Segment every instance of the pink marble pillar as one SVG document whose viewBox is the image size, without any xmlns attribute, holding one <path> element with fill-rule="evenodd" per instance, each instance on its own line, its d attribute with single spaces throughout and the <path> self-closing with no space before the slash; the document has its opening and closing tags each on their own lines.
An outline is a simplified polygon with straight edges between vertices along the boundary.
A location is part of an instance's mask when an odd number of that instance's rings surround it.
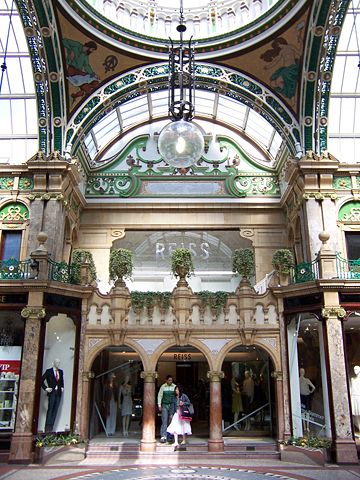
<svg viewBox="0 0 360 480">
<path fill-rule="evenodd" d="M 156 450 L 155 429 L 155 381 L 157 377 L 157 372 L 141 372 L 141 376 L 144 380 L 143 399 L 143 410 L 142 433 L 142 438 L 140 444 L 140 450 L 143 452 L 153 452 Z"/>
<path fill-rule="evenodd" d="M 283 441 L 284 439 L 285 424 L 284 411 L 284 398 L 283 379 L 283 375 L 281 371 L 277 371 L 272 373 L 272 375 L 276 382 L 275 387 L 276 396 L 277 418 L 277 437 L 278 441 Z"/>
<path fill-rule="evenodd" d="M 93 372 L 83 372 L 82 377 L 82 390 L 81 388 L 82 393 L 81 400 L 81 410 L 79 413 L 79 421 L 77 422 L 78 432 L 81 438 L 88 439 L 89 428 L 90 414 L 89 410 L 90 400 L 90 391 L 91 379 L 93 379 L 95 375 Z"/>
<path fill-rule="evenodd" d="M 326 319 L 326 333 L 328 350 L 330 383 L 332 406 L 332 410 L 334 413 L 333 423 L 334 427 L 333 434 L 336 458 L 336 463 L 351 463 L 358 464 L 358 459 L 356 446 L 352 434 L 352 429 L 349 402 L 347 395 L 348 390 L 347 379 L 347 374 L 344 353 L 344 341 L 342 331 L 342 325 L 340 319 L 345 318 L 346 312 L 342 307 L 324 307 L 322 313 L 322 317 Z"/>
<path fill-rule="evenodd" d="M 21 370 L 20 379 L 21 379 L 18 397 L 18 402 L 15 431 L 12 436 L 9 459 L 9 463 L 30 463 L 32 459 L 33 435 L 32 429 L 33 425 L 36 379 L 38 359 L 41 319 L 45 317 L 45 310 L 41 307 L 29 307 L 23 309 L 21 313 L 24 318 L 26 318 Z"/>
<path fill-rule="evenodd" d="M 209 452 L 224 452 L 224 443 L 222 433 L 222 408 L 221 385 L 221 380 L 224 376 L 223 372 L 208 371 L 207 376 L 210 381 L 210 416 L 209 435 L 208 448 Z"/>
</svg>

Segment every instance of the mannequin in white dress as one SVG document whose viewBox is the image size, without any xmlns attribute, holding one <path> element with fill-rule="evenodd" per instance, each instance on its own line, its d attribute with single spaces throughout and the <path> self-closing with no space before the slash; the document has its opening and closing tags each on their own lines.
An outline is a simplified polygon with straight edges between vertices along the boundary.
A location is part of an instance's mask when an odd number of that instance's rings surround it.
<svg viewBox="0 0 360 480">
<path fill-rule="evenodd" d="M 360 432 L 360 366 L 356 365 L 354 368 L 354 372 L 355 376 L 351 378 L 350 385 L 351 402 L 353 421 L 355 427 L 358 432 Z"/>
<path fill-rule="evenodd" d="M 122 423 L 123 434 L 126 438 L 128 436 L 129 428 L 132 412 L 133 407 L 132 392 L 132 386 L 130 382 L 129 376 L 126 376 L 124 381 L 119 390 L 119 397 L 120 401 L 119 404 L 121 409 Z"/>
</svg>

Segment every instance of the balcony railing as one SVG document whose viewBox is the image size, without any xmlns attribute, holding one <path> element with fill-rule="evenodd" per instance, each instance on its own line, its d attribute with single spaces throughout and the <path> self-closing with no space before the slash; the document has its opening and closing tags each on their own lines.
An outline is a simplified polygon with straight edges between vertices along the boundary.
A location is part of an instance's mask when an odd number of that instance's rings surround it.
<svg viewBox="0 0 360 480">
<path fill-rule="evenodd" d="M 360 259 L 355 260 L 351 260 L 345 259 L 338 253 L 336 253 L 336 263 L 337 277 L 340 279 L 360 279 Z"/>
<path fill-rule="evenodd" d="M 35 274 L 32 268 L 31 269 L 32 261 L 30 260 L 20 261 L 14 258 L 9 259 L 0 261 L 0 280 L 23 280 L 28 279 L 35 278 Z"/>
<path fill-rule="evenodd" d="M 317 258 L 311 262 L 303 262 L 294 266 L 292 270 L 291 283 L 302 283 L 312 281 L 319 279 L 319 261 Z"/>
<path fill-rule="evenodd" d="M 65 262 L 56 262 L 50 259 L 48 260 L 49 266 L 49 279 L 60 282 L 65 283 L 75 284 L 74 276 L 73 271 L 73 267 Z"/>
</svg>

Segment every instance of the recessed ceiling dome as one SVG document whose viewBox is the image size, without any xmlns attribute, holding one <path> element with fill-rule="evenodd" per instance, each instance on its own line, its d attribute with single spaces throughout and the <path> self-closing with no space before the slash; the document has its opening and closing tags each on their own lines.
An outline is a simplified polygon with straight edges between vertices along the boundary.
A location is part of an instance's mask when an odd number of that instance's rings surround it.
<svg viewBox="0 0 360 480">
<path fill-rule="evenodd" d="M 247 25 L 255 20 L 276 4 L 280 0 L 183 0 L 183 8 L 184 22 L 187 28 L 186 35 L 196 38 L 207 38 L 225 34 Z M 134 0 L 121 1 L 117 0 L 87 0 L 87 2 L 101 14 L 120 26 L 133 32 L 159 39 L 177 38 L 176 27 L 179 23 L 180 9 L 180 0 L 175 1 L 163 0 L 146 0 L 142 1 Z"/>
</svg>

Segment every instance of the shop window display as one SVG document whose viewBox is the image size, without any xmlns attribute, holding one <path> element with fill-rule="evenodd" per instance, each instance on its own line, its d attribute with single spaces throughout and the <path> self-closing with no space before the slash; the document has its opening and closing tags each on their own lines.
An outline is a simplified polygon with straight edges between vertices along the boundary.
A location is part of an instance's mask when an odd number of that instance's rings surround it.
<svg viewBox="0 0 360 480">
<path fill-rule="evenodd" d="M 326 377 L 326 370 L 322 330 L 322 324 L 314 313 L 301 313 L 292 317 L 288 325 L 289 363 L 293 431 L 293 435 L 301 437 L 305 435 L 330 436 L 328 397 Z"/>
<path fill-rule="evenodd" d="M 357 312 L 353 312 L 348 316 L 346 321 L 344 321 L 345 350 L 348 369 L 349 388 L 351 404 L 352 421 L 355 439 L 359 442 L 360 440 L 360 314 Z"/>
</svg>

